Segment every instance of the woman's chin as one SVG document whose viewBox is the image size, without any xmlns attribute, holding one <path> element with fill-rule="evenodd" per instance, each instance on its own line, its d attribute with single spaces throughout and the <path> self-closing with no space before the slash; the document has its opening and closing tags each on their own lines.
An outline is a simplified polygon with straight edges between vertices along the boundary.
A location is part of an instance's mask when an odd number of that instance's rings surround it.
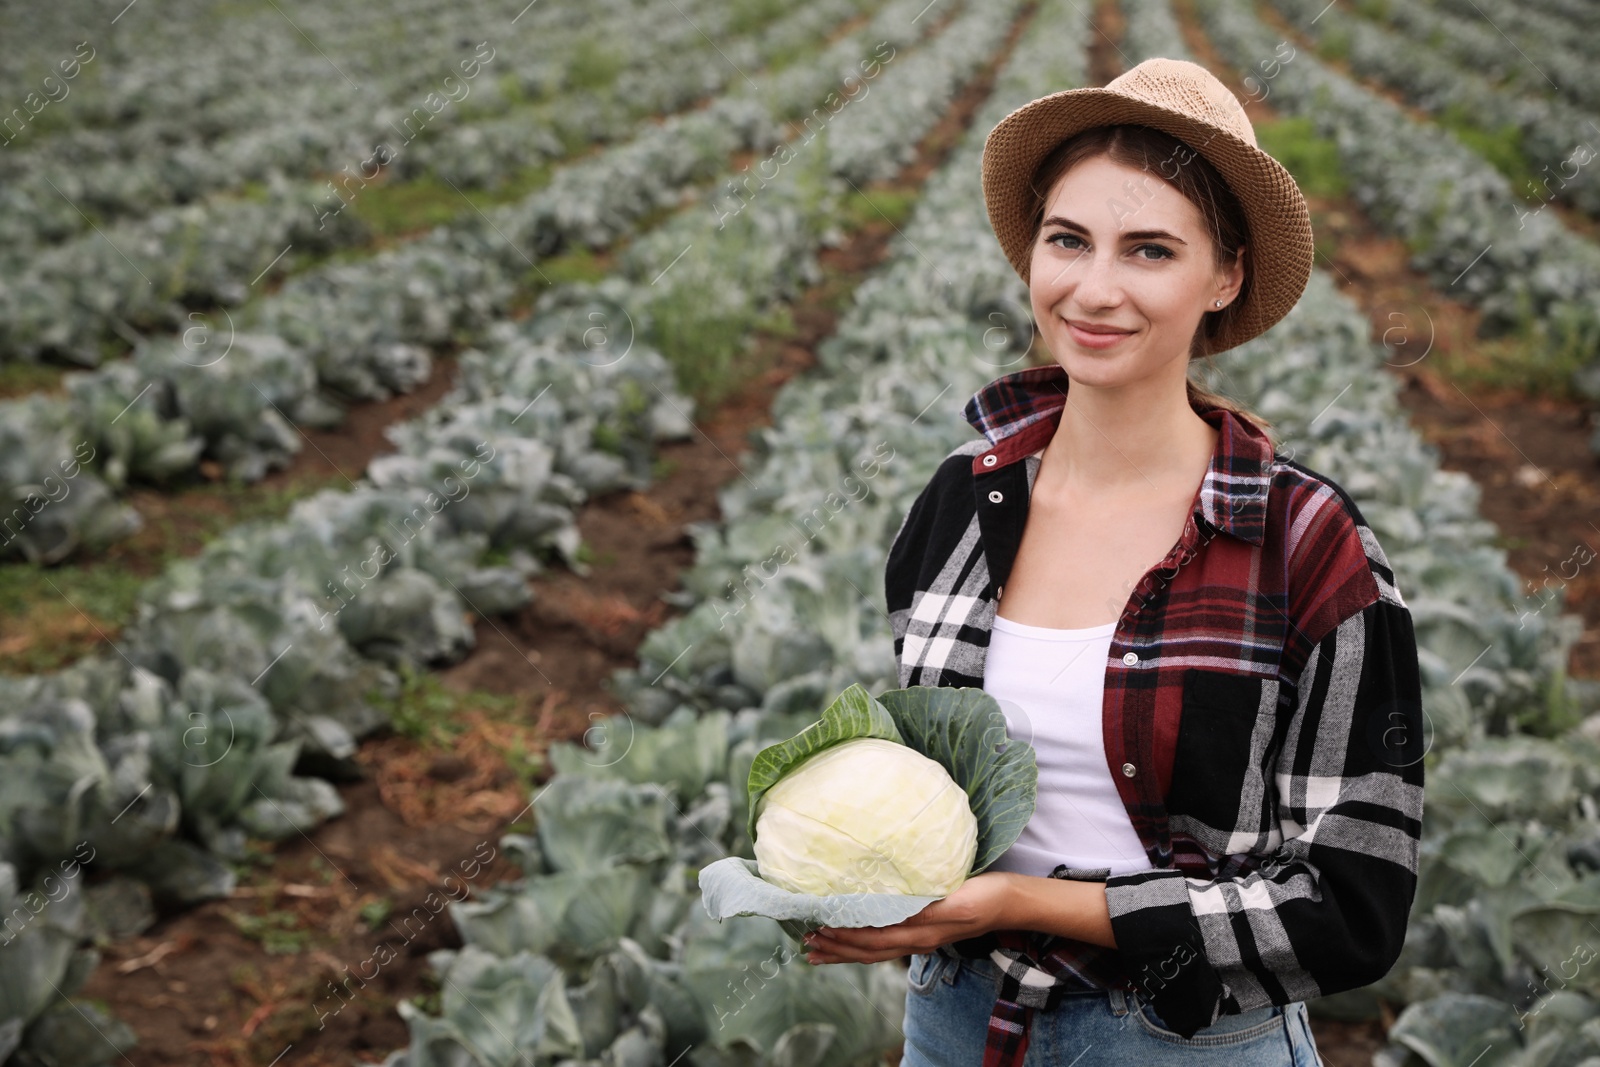
<svg viewBox="0 0 1600 1067">
<path fill-rule="evenodd" d="M 1055 350 L 1059 353 L 1058 360 L 1073 379 L 1098 384 L 1116 384 L 1108 379 L 1121 379 L 1126 377 L 1124 369 L 1131 365 L 1132 346 L 1125 348 L 1120 345 L 1113 348 L 1100 350 L 1083 348 L 1069 339 L 1063 339 Z"/>
</svg>

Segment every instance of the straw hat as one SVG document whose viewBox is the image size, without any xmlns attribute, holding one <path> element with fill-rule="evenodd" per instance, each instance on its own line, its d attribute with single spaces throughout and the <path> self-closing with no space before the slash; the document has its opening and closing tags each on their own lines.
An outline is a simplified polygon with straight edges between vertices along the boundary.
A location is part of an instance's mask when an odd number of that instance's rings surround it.
<svg viewBox="0 0 1600 1067">
<path fill-rule="evenodd" d="M 1088 128 L 1125 123 L 1153 127 L 1178 137 L 1215 167 L 1240 201 L 1248 224 L 1246 264 L 1250 287 L 1213 345 L 1220 351 L 1235 346 L 1269 329 L 1295 305 L 1309 280 L 1315 254 L 1308 209 L 1298 185 L 1284 167 L 1258 147 L 1252 125 L 1238 99 L 1205 68 L 1184 60 L 1150 57 L 1102 87 L 1068 90 L 1041 97 L 1011 112 L 988 134 L 982 158 L 982 183 L 989 219 L 1005 254 L 1024 282 L 1028 282 L 1034 237 L 1030 219 L 1037 200 L 1029 185 L 1036 166 L 1063 140 Z"/>
</svg>

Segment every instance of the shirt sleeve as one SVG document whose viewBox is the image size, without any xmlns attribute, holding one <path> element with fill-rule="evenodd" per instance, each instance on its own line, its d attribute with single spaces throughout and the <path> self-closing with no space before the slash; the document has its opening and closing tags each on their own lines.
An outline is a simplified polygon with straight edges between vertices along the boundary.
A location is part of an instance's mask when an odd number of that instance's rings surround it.
<svg viewBox="0 0 1600 1067">
<path fill-rule="evenodd" d="M 1214 880 L 1190 876 L 1175 868 L 1132 872 L 1107 879 L 1106 893 L 1114 937 L 1134 986 L 1171 1029 L 1187 1038 L 1224 1015 L 1367 986 L 1383 977 L 1399 957 L 1417 882 L 1423 803 L 1424 726 L 1417 652 L 1410 612 L 1397 597 L 1382 596 L 1336 626 L 1312 648 L 1297 685 L 1296 706 L 1275 766 L 1277 814 L 1286 839 L 1277 851 L 1244 876 Z"/>
</svg>

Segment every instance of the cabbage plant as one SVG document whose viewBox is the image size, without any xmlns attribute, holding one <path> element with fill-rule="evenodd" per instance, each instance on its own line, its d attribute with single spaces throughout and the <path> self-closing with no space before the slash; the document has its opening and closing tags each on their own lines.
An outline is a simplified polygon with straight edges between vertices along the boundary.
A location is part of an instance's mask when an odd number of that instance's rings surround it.
<svg viewBox="0 0 1600 1067">
<path fill-rule="evenodd" d="M 762 915 L 776 919 L 796 937 L 815 926 L 886 926 L 907 919 L 992 864 L 1013 844 L 1034 812 L 1038 780 L 1035 752 L 1026 742 L 1007 738 L 1004 715 L 995 699 L 981 689 L 919 686 L 885 692 L 875 699 L 856 683 L 839 695 L 815 722 L 790 739 L 766 747 L 756 755 L 748 775 L 747 829 L 754 841 L 755 861 L 732 855 L 709 865 L 699 875 L 705 911 L 719 921 L 733 915 Z M 842 802 L 861 793 L 858 762 L 844 779 L 832 755 L 873 740 L 903 747 L 907 760 L 879 747 L 867 752 L 876 778 L 891 784 L 890 796 L 875 788 L 867 803 Z M 951 810 L 937 778 L 931 778 L 917 760 L 927 760 L 959 790 L 960 810 Z M 826 801 L 820 806 L 793 795 L 793 784 Z M 780 813 L 806 806 L 813 818 L 788 820 Z"/>
</svg>

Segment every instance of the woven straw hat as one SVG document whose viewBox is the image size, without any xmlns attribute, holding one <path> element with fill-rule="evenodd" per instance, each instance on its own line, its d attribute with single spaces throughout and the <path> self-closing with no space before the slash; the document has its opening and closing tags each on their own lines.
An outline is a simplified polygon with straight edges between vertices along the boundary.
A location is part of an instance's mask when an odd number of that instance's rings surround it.
<svg viewBox="0 0 1600 1067">
<path fill-rule="evenodd" d="M 1028 282 L 1035 234 L 1030 223 L 1037 200 L 1029 185 L 1036 166 L 1064 139 L 1095 126 L 1126 124 L 1149 126 L 1178 137 L 1216 168 L 1241 203 L 1249 229 L 1245 257 L 1249 287 L 1213 344 L 1218 351 L 1233 347 L 1269 329 L 1294 307 L 1309 280 L 1315 254 L 1308 209 L 1298 185 L 1283 166 L 1257 146 L 1254 130 L 1238 99 L 1206 69 L 1190 61 L 1150 57 L 1102 87 L 1068 90 L 1041 97 L 1011 112 L 988 134 L 982 158 L 982 183 L 989 219 L 1005 254 L 1024 282 Z"/>
</svg>

